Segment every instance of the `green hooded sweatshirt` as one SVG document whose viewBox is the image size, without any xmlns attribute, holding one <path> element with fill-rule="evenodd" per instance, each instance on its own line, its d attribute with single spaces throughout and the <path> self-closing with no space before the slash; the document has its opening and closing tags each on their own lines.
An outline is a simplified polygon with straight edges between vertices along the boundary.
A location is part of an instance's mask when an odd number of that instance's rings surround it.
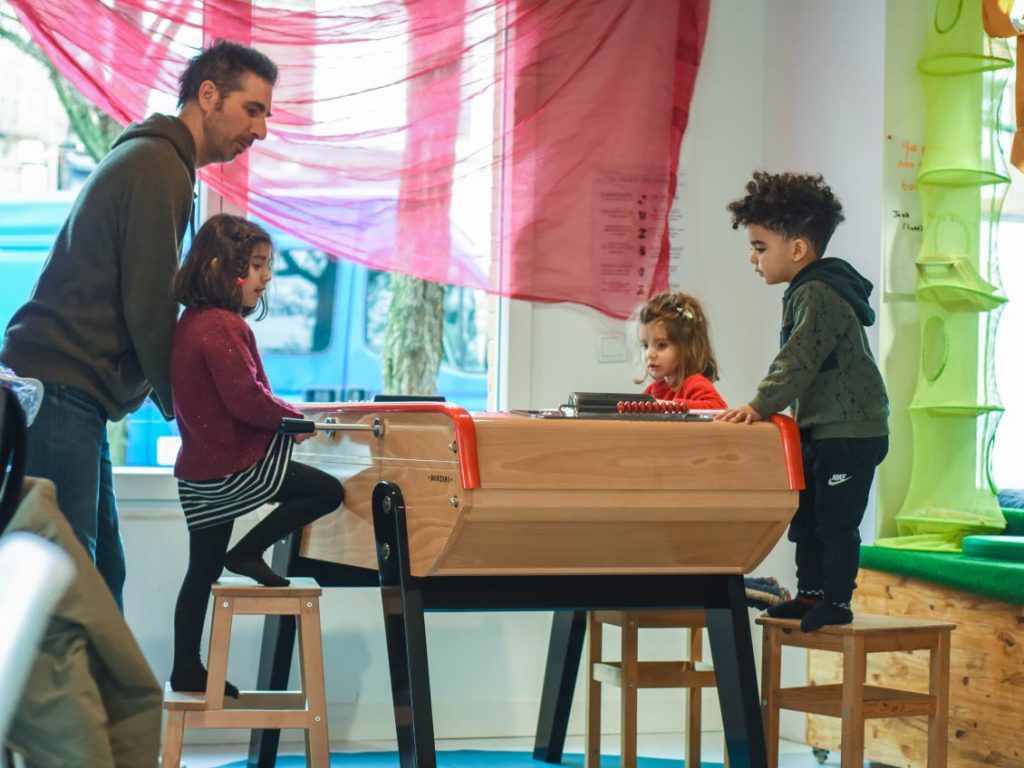
<svg viewBox="0 0 1024 768">
<path fill-rule="evenodd" d="M 173 279 L 179 265 L 182 241 L 191 215 L 196 174 L 196 149 L 193 137 L 184 123 L 174 116 L 154 115 L 125 129 L 86 182 L 57 237 L 31 297 L 11 318 L 0 353 L 0 360 L 20 375 L 78 388 L 96 399 L 114 422 L 139 408 L 151 391 L 165 418 L 171 418 L 170 356 L 178 308 L 172 292 Z"/>
<path fill-rule="evenodd" d="M 867 301 L 873 285 L 845 261 L 835 258 L 824 258 L 810 264 L 794 277 L 783 296 L 783 320 L 780 350 L 750 405 L 764 418 L 793 404 L 794 417 L 801 430 L 809 430 L 812 438 L 853 437 L 880 437 L 888 434 L 888 400 L 884 383 L 870 350 L 864 328 L 874 323 L 875 315 Z"/>
</svg>

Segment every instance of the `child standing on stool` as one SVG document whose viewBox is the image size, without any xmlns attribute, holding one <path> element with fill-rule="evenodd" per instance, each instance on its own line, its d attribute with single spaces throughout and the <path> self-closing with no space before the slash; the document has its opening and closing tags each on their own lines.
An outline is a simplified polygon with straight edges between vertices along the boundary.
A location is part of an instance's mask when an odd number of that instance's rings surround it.
<svg viewBox="0 0 1024 768">
<path fill-rule="evenodd" d="M 734 229 L 745 225 L 752 248 L 750 261 L 767 284 L 789 283 L 783 297 L 781 347 L 750 403 L 717 416 L 725 421 L 753 423 L 791 406 L 801 433 L 805 485 L 788 536 L 796 544 L 797 598 L 767 610 L 768 616 L 800 619 L 803 632 L 852 621 L 851 600 L 859 563 L 860 529 L 876 467 L 888 451 L 888 400 L 884 384 L 870 350 L 864 328 L 874 323 L 875 315 L 867 301 L 873 286 L 848 263 L 838 258 L 824 258 L 825 249 L 836 227 L 844 218 L 841 204 L 820 175 L 755 173 L 746 188 L 747 195 L 728 204 Z"/>
<path fill-rule="evenodd" d="M 727 405 L 712 383 L 718 379 L 718 367 L 711 345 L 707 316 L 698 300 L 684 293 L 675 292 L 659 294 L 640 306 L 635 314 L 640 327 L 638 332 L 646 375 L 634 382 L 640 384 L 650 378 L 653 382 L 643 391 L 659 400 L 684 403 L 689 409 L 724 409 Z"/>
<path fill-rule="evenodd" d="M 171 372 L 174 410 L 182 440 L 174 470 L 190 536 L 189 562 L 176 605 L 174 663 L 170 681 L 174 691 L 204 691 L 207 676 L 200 657 L 200 643 L 211 587 L 224 568 L 268 586 L 286 586 L 289 582 L 268 567 L 262 553 L 274 543 L 342 505 L 344 488 L 335 477 L 291 459 L 292 445 L 313 435 L 280 435 L 277 429 L 283 417 L 302 417 L 302 412 L 273 395 L 251 330 L 243 318 L 258 311 L 257 320 L 266 315 L 265 289 L 271 278 L 272 242 L 266 230 L 242 218 L 224 214 L 211 217 L 199 230 L 174 284 L 175 296 L 186 308 L 178 322 L 173 346 Z M 279 505 L 228 550 L 234 519 L 270 501 Z M 229 683 L 225 693 L 237 697 L 238 690 Z"/>
</svg>

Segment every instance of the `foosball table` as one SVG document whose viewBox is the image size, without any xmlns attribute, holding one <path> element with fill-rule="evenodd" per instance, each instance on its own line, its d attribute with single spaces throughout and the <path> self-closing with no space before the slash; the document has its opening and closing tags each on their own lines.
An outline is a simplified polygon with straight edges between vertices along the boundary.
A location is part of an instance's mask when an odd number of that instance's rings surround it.
<svg viewBox="0 0 1024 768">
<path fill-rule="evenodd" d="M 314 577 L 324 586 L 377 586 L 381 589 L 399 751 L 402 768 L 431 768 L 436 765 L 423 612 L 431 610 L 552 610 L 554 614 L 534 755 L 537 760 L 559 763 L 584 636 L 586 610 L 622 608 L 705 608 L 729 755 L 733 765 L 765 766 L 766 756 L 743 580 L 780 540 L 796 508 L 803 481 L 798 432 L 793 421 L 782 415 L 750 426 L 679 414 L 612 414 L 593 418 L 564 416 L 562 412 L 470 413 L 450 403 L 422 401 L 307 405 L 302 408 L 318 434 L 295 448 L 294 458 L 345 479 L 345 508 L 314 523 L 275 553 L 275 570 Z M 260 687 L 285 688 L 294 631 L 284 620 L 269 620 L 264 633 Z M 277 734 L 266 731 L 252 738 L 250 764 L 273 765 Z"/>
</svg>

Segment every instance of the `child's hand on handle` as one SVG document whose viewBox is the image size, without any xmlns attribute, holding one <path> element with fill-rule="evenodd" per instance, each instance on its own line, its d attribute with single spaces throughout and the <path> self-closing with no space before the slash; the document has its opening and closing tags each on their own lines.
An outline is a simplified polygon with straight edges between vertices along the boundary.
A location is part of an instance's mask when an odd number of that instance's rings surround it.
<svg viewBox="0 0 1024 768">
<path fill-rule="evenodd" d="M 715 419 L 736 423 L 743 423 L 750 424 L 763 420 L 759 413 L 748 404 L 737 408 L 729 409 L 715 415 Z"/>
<path fill-rule="evenodd" d="M 296 445 L 303 442 L 314 436 L 316 425 L 312 420 L 301 418 L 292 418 L 286 417 L 282 419 L 278 430 L 282 433 L 291 435 Z"/>
</svg>

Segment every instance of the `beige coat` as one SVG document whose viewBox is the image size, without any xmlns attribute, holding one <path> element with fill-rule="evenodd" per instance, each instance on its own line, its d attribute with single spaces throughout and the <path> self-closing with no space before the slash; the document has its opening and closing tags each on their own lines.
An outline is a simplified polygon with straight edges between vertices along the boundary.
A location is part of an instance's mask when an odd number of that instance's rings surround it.
<svg viewBox="0 0 1024 768">
<path fill-rule="evenodd" d="M 100 768 L 155 768 L 158 763 L 162 699 L 160 686 L 105 584 L 57 506 L 54 485 L 46 480 L 26 477 L 21 504 L 7 530 L 32 532 L 64 548 L 72 557 L 77 576 L 57 606 L 44 638 L 8 735 L 9 744 L 35 767 Z"/>
</svg>

